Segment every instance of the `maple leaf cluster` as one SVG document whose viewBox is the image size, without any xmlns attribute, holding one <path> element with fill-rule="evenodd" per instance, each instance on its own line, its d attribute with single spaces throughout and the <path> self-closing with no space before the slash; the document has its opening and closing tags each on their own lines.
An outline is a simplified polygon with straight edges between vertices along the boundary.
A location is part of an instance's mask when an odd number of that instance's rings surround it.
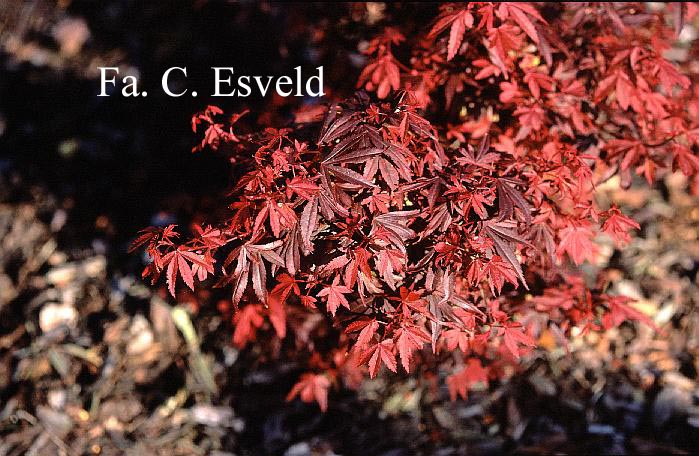
<svg viewBox="0 0 699 456">
<path fill-rule="evenodd" d="M 365 91 L 330 106 L 322 124 L 309 134 L 309 128 L 268 129 L 254 134 L 234 134 L 232 126 L 241 115 L 221 121 L 222 112 L 213 106 L 193 118 L 195 131 L 205 126 L 204 140 L 196 149 L 228 145 L 235 161 L 246 170 L 231 193 L 230 218 L 214 226 L 194 226 L 186 238 L 179 227 L 149 228 L 134 242 L 134 248 L 144 246 L 151 260 L 143 274 L 155 281 L 163 275 L 173 297 L 179 280 L 192 290 L 197 282 L 231 288 L 233 343 L 241 348 L 253 342 L 261 330 L 290 341 L 288 349 L 307 360 L 308 369 L 288 395 L 328 407 L 328 391 L 336 385 L 356 386 L 366 374 L 374 378 L 384 365 L 389 371 L 424 372 L 439 368 L 448 370 L 447 385 L 453 399 L 502 375 L 547 332 L 564 347 L 574 328 L 580 333 L 611 328 L 630 318 L 654 324 L 623 297 L 607 295 L 604 276 L 591 285 L 573 267 L 596 258 L 598 236 L 607 235 L 621 247 L 640 226 L 615 206 L 600 208 L 594 197 L 596 185 L 615 176 L 627 187 L 636 173 L 652 183 L 661 174 L 678 169 L 696 181 L 699 162 L 695 151 L 699 141 L 699 90 L 687 69 L 668 60 L 663 53 L 675 39 L 682 22 L 694 16 L 696 7 L 673 5 L 654 12 L 642 4 L 591 4 L 468 3 L 441 5 L 430 27 L 408 40 L 398 24 L 386 28 L 363 50 L 370 58 L 357 83 Z M 411 65 L 401 64 L 394 53 L 399 46 Z"/>
</svg>

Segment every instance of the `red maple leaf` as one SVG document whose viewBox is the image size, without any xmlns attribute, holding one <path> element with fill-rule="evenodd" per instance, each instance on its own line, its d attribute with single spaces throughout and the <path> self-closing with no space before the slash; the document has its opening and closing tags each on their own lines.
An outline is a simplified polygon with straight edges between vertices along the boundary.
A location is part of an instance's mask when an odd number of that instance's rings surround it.
<svg viewBox="0 0 699 456">
<path fill-rule="evenodd" d="M 369 344 L 374 338 L 379 327 L 379 322 L 375 319 L 362 319 L 364 320 L 359 320 L 352 323 L 346 328 L 345 332 L 350 333 L 360 331 L 353 349 L 362 349 L 368 346 Z"/>
<path fill-rule="evenodd" d="M 541 87 L 549 91 L 552 91 L 554 87 L 554 80 L 549 76 L 545 74 L 541 73 L 537 71 L 530 71 L 524 76 L 524 81 L 528 86 L 532 94 L 535 98 L 539 99 L 541 96 Z"/>
<path fill-rule="evenodd" d="M 430 336 L 424 329 L 411 325 L 403 326 L 396 332 L 395 338 L 402 364 L 406 372 L 410 373 L 410 362 L 412 358 L 413 351 L 422 349 L 423 345 L 431 342 Z"/>
<path fill-rule="evenodd" d="M 391 54 L 387 54 L 375 62 L 365 67 L 359 78 L 358 87 L 366 86 L 367 90 L 377 90 L 377 96 L 380 98 L 385 98 L 391 90 L 397 90 L 400 86 L 400 72 L 399 68 Z"/>
<path fill-rule="evenodd" d="M 640 321 L 657 331 L 660 331 L 653 320 L 629 304 L 633 300 L 625 296 L 608 296 L 607 299 L 608 312 L 602 318 L 604 328 L 609 329 L 618 326 L 625 321 L 630 320 Z"/>
<path fill-rule="evenodd" d="M 458 372 L 447 377 L 446 381 L 450 394 L 451 399 L 454 400 L 460 395 L 463 399 L 467 399 L 467 393 L 475 383 L 488 383 L 487 370 L 483 368 L 481 360 L 476 358 L 469 358 L 465 366 Z"/>
<path fill-rule="evenodd" d="M 396 357 L 394 353 L 394 344 L 391 339 L 387 339 L 370 346 L 362 355 L 359 360 L 360 364 L 368 363 L 370 377 L 373 378 L 377 375 L 382 363 L 386 365 L 387 368 L 396 373 L 397 371 Z"/>
<path fill-rule="evenodd" d="M 533 338 L 523 331 L 523 329 L 520 325 L 514 324 L 506 324 L 498 330 L 498 334 L 503 337 L 504 345 L 514 358 L 518 359 L 522 352 L 519 346 L 532 347 L 536 346 L 536 342 Z"/>
<path fill-rule="evenodd" d="M 566 252 L 576 264 L 580 264 L 586 260 L 593 260 L 595 256 L 597 249 L 593 241 L 594 234 L 589 225 L 582 225 L 578 226 L 569 226 L 560 231 L 560 241 L 557 249 L 557 253 L 560 258 Z"/>
<path fill-rule="evenodd" d="M 511 17 L 525 32 L 535 43 L 539 43 L 539 36 L 533 23 L 532 20 L 544 23 L 546 22 L 532 5 L 525 3 L 503 2 L 499 4 L 498 13 L 497 11 L 498 16 L 504 19 Z"/>
<path fill-rule="evenodd" d="M 492 47 L 501 63 L 507 61 L 509 52 L 518 50 L 522 45 L 523 40 L 521 35 L 519 35 L 519 29 L 515 26 L 504 24 L 499 27 L 494 28 L 489 31 L 489 39 Z M 499 62 L 493 62 L 497 64 Z M 504 68 L 500 68 L 504 71 Z"/>
<path fill-rule="evenodd" d="M 167 279 L 168 289 L 173 298 L 175 295 L 175 288 L 178 275 L 181 276 L 186 285 L 193 290 L 194 288 L 194 274 L 189 263 L 190 262 L 200 267 L 205 271 L 209 273 L 213 273 L 212 259 L 203 257 L 195 253 L 180 248 L 170 252 L 162 257 L 162 264 L 167 266 Z"/>
<path fill-rule="evenodd" d="M 520 107 L 515 110 L 514 114 L 518 116 L 522 127 L 527 129 L 527 131 L 537 131 L 541 130 L 545 122 L 546 118 L 545 112 L 543 108 L 537 104 L 531 104 L 533 105 Z"/>
<path fill-rule="evenodd" d="M 673 162 L 673 170 L 679 169 L 687 176 L 691 176 L 699 172 L 699 158 L 686 146 L 678 144 L 672 144 Z"/>
<path fill-rule="evenodd" d="M 259 304 L 248 304 L 236 312 L 234 316 L 234 320 L 235 328 L 233 336 L 233 342 L 237 347 L 242 348 L 249 342 L 255 339 L 256 330 L 261 327 L 264 321 L 263 314 L 263 307 Z"/>
<path fill-rule="evenodd" d="M 454 351 L 457 347 L 464 353 L 468 353 L 468 349 L 471 336 L 470 334 L 462 330 L 458 329 L 450 329 L 443 332 L 443 337 L 446 343 L 448 351 Z"/>
<path fill-rule="evenodd" d="M 632 229 L 641 229 L 637 222 L 623 215 L 615 205 L 606 212 L 607 218 L 602 227 L 602 231 L 610 235 L 616 244 L 620 246 L 630 241 L 629 231 Z"/>
<path fill-rule="evenodd" d="M 500 294 L 502 288 L 506 280 L 516 286 L 517 286 L 518 282 L 516 273 L 509 263 L 504 262 L 500 256 L 494 255 L 487 263 L 482 270 L 482 276 L 486 277 L 493 293 Z"/>
<path fill-rule="evenodd" d="M 340 276 L 335 276 L 332 284 L 327 286 L 317 294 L 320 297 L 326 297 L 327 301 L 327 309 L 334 317 L 337 310 L 340 306 L 350 309 L 349 303 L 344 295 L 352 292 L 353 291 L 343 285 L 339 285 Z"/>
<path fill-rule="evenodd" d="M 323 374 L 305 373 L 300 378 L 298 382 L 291 389 L 286 398 L 288 402 L 299 396 L 303 402 L 309 403 L 314 401 L 318 403 L 321 411 L 326 412 L 328 405 L 328 391 L 331 383 L 327 376 Z"/>
<path fill-rule="evenodd" d="M 307 200 L 310 200 L 317 195 L 321 188 L 308 179 L 300 176 L 296 176 L 291 180 L 287 182 L 287 188 L 303 198 Z"/>
<path fill-rule="evenodd" d="M 466 9 L 451 12 L 447 12 L 440 17 L 430 31 L 429 36 L 436 36 L 450 26 L 450 33 L 448 45 L 448 50 L 447 61 L 452 60 L 456 54 L 463 39 L 465 31 L 473 26 L 474 20 L 473 15 Z"/>
<path fill-rule="evenodd" d="M 406 258 L 406 255 L 402 252 L 396 249 L 389 249 L 391 248 L 379 251 L 376 266 L 383 279 L 389 286 L 392 290 L 396 288 L 394 273 L 401 273 L 403 269 Z"/>
</svg>

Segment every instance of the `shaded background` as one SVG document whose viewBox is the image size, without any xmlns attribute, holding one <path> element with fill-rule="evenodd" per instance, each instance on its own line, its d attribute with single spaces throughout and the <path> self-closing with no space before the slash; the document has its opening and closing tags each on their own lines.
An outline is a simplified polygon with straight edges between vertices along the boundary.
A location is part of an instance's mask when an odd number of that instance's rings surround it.
<svg viewBox="0 0 699 456">
<path fill-rule="evenodd" d="M 308 69 L 325 63 L 326 87 L 353 87 L 360 59 L 355 48 L 346 51 L 355 55 L 357 67 L 348 67 L 340 42 L 330 55 L 325 48 L 315 47 L 311 36 L 348 8 L 311 5 L 210 2 L 191 2 L 73 1 L 60 8 L 47 1 L 4 2 L 0 14 L 5 26 L 0 31 L 4 53 L 0 54 L 0 118 L 2 122 L 0 145 L 4 158 L 2 168 L 20 169 L 24 180 L 45 184 L 59 197 L 71 197 L 80 210 L 77 216 L 93 219 L 106 214 L 126 237 L 150 222 L 149 214 L 168 205 L 167 199 L 179 194 L 195 198 L 216 194 L 230 182 L 224 160 L 207 153 L 196 157 L 189 153 L 196 140 L 189 127 L 190 116 L 213 101 L 230 113 L 248 107 L 255 113 L 263 112 L 272 102 L 253 97 L 240 102 L 237 98 L 206 99 L 213 88 L 212 66 L 233 66 L 238 73 L 268 75 L 292 74 L 294 65 Z M 122 74 L 135 74 L 150 93 L 147 99 L 99 96 L 98 66 L 119 66 Z M 161 74 L 171 66 L 187 66 L 190 87 L 198 87 L 199 97 L 170 98 L 160 90 Z M 293 119 L 290 107 L 275 99 L 274 116 L 281 126 Z M 341 58 L 344 65 L 332 65 Z"/>
<path fill-rule="evenodd" d="M 136 231 L 152 223 L 187 222 L 226 204 L 225 190 L 236 177 L 225 158 L 206 152 L 193 155 L 190 150 L 198 142 L 189 125 L 191 115 L 213 102 L 229 113 L 250 109 L 240 128 L 291 124 L 298 109 L 320 100 L 288 98 L 206 99 L 214 81 L 210 66 L 233 66 L 238 73 L 266 75 L 291 74 L 298 64 L 308 70 L 324 64 L 327 100 L 351 93 L 364 62 L 359 49 L 392 16 L 410 19 L 406 27 L 424 28 L 437 11 L 437 4 L 307 4 L 189 1 L 164 2 L 7 0 L 0 3 L 0 305 L 0 454 L 313 454 L 439 454 L 658 453 L 690 454 L 699 450 L 699 393 L 697 375 L 699 240 L 699 201 L 685 195 L 683 177 L 672 175 L 652 189 L 618 192 L 613 180 L 599 190 L 600 196 L 624 206 L 643 226 L 643 235 L 621 253 L 608 246 L 606 259 L 594 267 L 624 277 L 621 291 L 638 299 L 642 307 L 669 331 L 662 337 L 632 325 L 573 341 L 571 356 L 544 342 L 542 353 L 525 364 L 523 373 L 486 391 L 472 393 L 467 401 L 448 402 L 447 392 L 398 376 L 366 382 L 358 392 L 332 392 L 328 414 L 320 414 L 316 405 L 283 401 L 302 368 L 289 360 L 267 362 L 251 349 L 240 352 L 230 346 L 231 326 L 216 309 L 214 297 L 188 296 L 176 307 L 139 280 L 142 258 L 125 252 Z M 149 98 L 99 97 L 98 66 L 119 66 L 122 74 L 138 74 Z M 196 87 L 200 97 L 169 98 L 159 88 L 162 71 L 172 66 L 187 66 L 190 88 Z M 178 320 L 177 309 L 198 309 L 196 320 Z"/>
</svg>

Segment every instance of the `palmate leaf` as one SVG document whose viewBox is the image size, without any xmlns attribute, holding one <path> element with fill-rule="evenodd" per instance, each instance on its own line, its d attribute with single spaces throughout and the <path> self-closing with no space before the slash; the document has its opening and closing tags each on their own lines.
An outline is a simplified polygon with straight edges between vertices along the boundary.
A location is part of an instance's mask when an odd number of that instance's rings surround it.
<svg viewBox="0 0 699 456">
<path fill-rule="evenodd" d="M 178 252 L 174 252 L 172 257 L 167 266 L 167 280 L 168 288 L 172 296 L 175 296 L 175 285 L 178 274 L 180 275 L 187 286 L 191 289 L 193 289 L 193 276 L 191 268 L 184 259 Z"/>
<path fill-rule="evenodd" d="M 241 250 L 238 260 L 238 266 L 231 277 L 233 286 L 232 299 L 232 304 L 236 309 L 241 300 L 244 293 L 247 287 L 250 268 L 247 265 L 247 256 L 243 250 Z"/>
<path fill-rule="evenodd" d="M 344 136 L 356 126 L 359 117 L 356 113 L 344 114 L 346 115 L 341 114 L 341 108 L 337 105 L 335 105 L 330 108 L 320 135 L 319 144 L 329 144 Z"/>
<path fill-rule="evenodd" d="M 378 168 L 383 179 L 388 185 L 390 189 L 396 189 L 398 186 L 400 177 L 395 167 L 388 161 L 382 158 L 377 160 Z"/>
<path fill-rule="evenodd" d="M 224 286 L 228 284 L 232 284 L 233 291 L 232 296 L 232 305 L 237 308 L 247 288 L 249 278 L 252 277 L 253 288 L 256 295 L 263 303 L 267 304 L 267 290 L 266 285 L 267 269 L 264 263 L 265 260 L 277 267 L 285 267 L 285 260 L 274 250 L 283 246 L 284 241 L 280 240 L 258 245 L 252 244 L 246 244 L 233 251 L 224 264 L 231 264 L 236 257 L 232 255 L 237 253 L 237 260 L 235 270 L 216 285 L 219 286 Z"/>
<path fill-rule="evenodd" d="M 304 255 L 308 255 L 313 252 L 314 248 L 312 242 L 314 234 L 318 226 L 318 219 L 319 203 L 318 198 L 313 198 L 306 203 L 306 204 L 299 220 L 300 238 L 301 236 L 302 247 Z"/>
<path fill-rule="evenodd" d="M 460 349 L 462 353 L 468 353 L 469 346 L 471 338 L 470 334 L 460 329 L 449 329 L 444 332 L 444 340 L 449 351 L 453 351 L 457 349 Z"/>
<path fill-rule="evenodd" d="M 345 332 L 349 334 L 356 332 L 359 332 L 353 350 L 360 350 L 368 346 L 374 338 L 379 327 L 379 322 L 375 319 L 363 319 L 354 322 L 347 326 Z"/>
<path fill-rule="evenodd" d="M 611 236 L 618 247 L 630 242 L 629 231 L 633 229 L 640 230 L 640 225 L 633 220 L 623 215 L 619 209 L 614 206 L 606 213 L 608 218 L 605 221 L 601 230 Z"/>
<path fill-rule="evenodd" d="M 427 201 L 430 209 L 434 208 L 438 200 L 441 195 L 441 191 L 444 185 L 444 181 L 440 177 L 431 178 L 429 179 L 421 178 L 413 181 L 400 187 L 398 191 L 402 193 L 404 192 L 420 190 L 429 186 L 427 193 Z"/>
<path fill-rule="evenodd" d="M 455 288 L 456 284 L 455 283 L 456 276 L 448 269 L 444 270 L 438 269 L 435 279 L 435 288 L 433 294 L 438 297 L 442 296 L 438 304 L 451 304 L 476 315 L 480 317 L 485 317 L 484 313 L 474 305 L 456 293 Z"/>
<path fill-rule="evenodd" d="M 270 294 L 277 295 L 281 303 L 287 302 L 286 301 L 291 292 L 293 291 L 295 295 L 300 296 L 301 292 L 298 282 L 294 278 L 288 274 L 282 273 L 277 276 L 276 279 L 278 283 L 273 289 Z"/>
<path fill-rule="evenodd" d="M 397 188 L 400 177 L 408 182 L 413 179 L 408 160 L 412 156 L 410 152 L 393 145 L 388 146 L 381 141 L 376 132 L 372 129 L 363 128 L 358 130 L 366 132 L 358 136 L 354 133 L 341 141 L 323 161 L 321 166 L 324 171 L 326 186 L 331 180 L 328 171 L 332 170 L 335 177 L 343 181 L 358 185 L 375 187 L 376 186 L 371 180 L 379 170 L 383 179 L 393 189 Z M 353 170 L 340 165 L 365 164 L 362 174 L 363 179 L 359 179 Z"/>
<path fill-rule="evenodd" d="M 386 53 L 378 58 L 373 62 L 367 65 L 360 74 L 358 81 L 357 87 L 377 86 L 376 93 L 380 99 L 386 98 L 391 91 L 399 89 L 401 80 L 400 75 L 400 69 L 394 56 L 390 53 Z"/>
<path fill-rule="evenodd" d="M 525 3 L 508 2 L 504 2 L 499 5 L 498 14 L 502 17 L 511 17 L 537 45 L 539 42 L 539 36 L 532 20 L 547 23 L 533 6 Z"/>
<path fill-rule="evenodd" d="M 194 288 L 194 273 L 190 264 L 202 269 L 209 274 L 214 274 L 212 259 L 183 249 L 179 248 L 170 252 L 162 257 L 162 264 L 167 265 L 166 274 L 168 289 L 171 295 L 174 297 L 177 277 L 179 275 L 188 287 L 193 290 Z"/>
<path fill-rule="evenodd" d="M 556 249 L 556 245 L 552 231 L 550 227 L 544 224 L 536 223 L 532 225 L 531 224 L 529 238 L 533 245 L 537 246 L 539 250 L 544 256 L 546 262 L 547 260 L 549 265 L 553 266 L 555 262 Z"/>
<path fill-rule="evenodd" d="M 149 227 L 139 232 L 137 237 L 132 242 L 128 249 L 128 253 L 133 253 L 141 247 L 149 243 L 157 240 L 161 236 L 162 229 L 153 227 Z"/>
<path fill-rule="evenodd" d="M 331 383 L 327 376 L 323 374 L 306 373 L 301 376 L 299 380 L 292 388 L 288 394 L 285 400 L 290 401 L 299 396 L 303 402 L 317 402 L 321 411 L 326 412 L 328 405 L 328 391 Z"/>
<path fill-rule="evenodd" d="M 318 293 L 318 297 L 326 297 L 327 301 L 327 309 L 334 317 L 340 305 L 348 309 L 350 308 L 348 300 L 344 295 L 353 292 L 348 287 L 339 284 L 340 277 L 336 276 L 332 284 L 324 288 Z"/>
<path fill-rule="evenodd" d="M 372 378 L 376 377 L 382 363 L 389 369 L 395 373 L 397 370 L 396 356 L 394 352 L 394 342 L 390 339 L 386 339 L 371 346 L 363 353 L 359 360 L 360 364 L 368 363 L 370 377 Z"/>
<path fill-rule="evenodd" d="M 406 372 L 410 373 L 410 364 L 414 350 L 420 350 L 426 343 L 430 343 L 431 341 L 430 335 L 425 332 L 425 330 L 417 326 L 411 325 L 401 326 L 396 333 L 395 339 L 402 365 Z"/>
<path fill-rule="evenodd" d="M 234 318 L 235 328 L 233 335 L 233 344 L 239 348 L 243 348 L 249 341 L 254 340 L 257 329 L 261 327 L 264 323 L 263 308 L 260 304 L 248 304 L 237 311 Z"/>
<path fill-rule="evenodd" d="M 373 218 L 372 229 L 370 234 L 375 239 L 391 244 L 405 254 L 406 252 L 406 241 L 416 238 L 417 234 L 412 228 L 408 227 L 408 224 L 412 218 L 418 215 L 419 211 L 395 211 L 379 215 Z"/>
<path fill-rule="evenodd" d="M 396 284 L 394 276 L 394 273 L 401 273 L 405 265 L 406 258 L 406 254 L 396 249 L 387 248 L 379 251 L 376 266 L 383 280 L 391 289 L 396 290 Z"/>
<path fill-rule="evenodd" d="M 441 334 L 442 328 L 442 322 L 441 299 L 435 295 L 429 295 L 426 297 L 428 304 L 428 308 L 430 312 L 434 317 L 434 319 L 430 321 L 430 330 L 432 349 L 433 353 L 436 353 L 437 347 L 437 342 Z"/>
<path fill-rule="evenodd" d="M 254 291 L 260 301 L 267 304 L 267 293 L 266 280 L 267 272 L 264 263 L 259 255 L 252 255 L 252 282 Z"/>
<path fill-rule="evenodd" d="M 327 165 L 358 163 L 364 163 L 370 158 L 381 154 L 383 150 L 379 147 L 365 147 L 367 148 L 351 149 L 344 153 L 336 155 L 332 155 L 322 162 Z"/>
<path fill-rule="evenodd" d="M 495 181 L 498 195 L 499 213 L 499 219 L 502 220 L 513 218 L 515 207 L 520 209 L 526 224 L 530 225 L 532 221 L 531 212 L 531 207 L 524 198 L 522 194 L 512 186 L 517 183 L 511 179 L 499 178 Z"/>
<path fill-rule="evenodd" d="M 329 261 L 318 268 L 317 273 L 319 277 L 325 277 L 336 271 L 345 267 L 350 261 L 350 259 L 348 255 L 343 254 L 333 258 Z"/>
<path fill-rule="evenodd" d="M 454 23 L 459 19 L 462 23 L 466 22 L 469 28 L 473 25 L 473 17 L 471 16 L 470 20 L 464 21 L 463 19 L 466 14 L 471 15 L 466 9 L 443 13 L 437 18 L 428 35 L 428 37 L 433 38 L 441 33 L 451 26 L 452 32 L 454 28 Z"/>
<path fill-rule="evenodd" d="M 420 213 L 416 209 L 411 211 L 395 211 L 379 215 L 374 218 L 374 224 L 379 225 L 391 231 L 401 238 L 407 240 L 416 237 L 416 232 L 407 226 L 410 220 Z"/>
<path fill-rule="evenodd" d="M 318 144 L 334 144 L 329 155 L 323 158 L 326 160 L 331 160 L 350 150 L 374 147 L 381 147 L 383 142 L 377 129 L 365 124 L 361 124 L 359 119 L 354 116 L 349 116 L 348 121 L 342 121 L 342 126 L 329 138 L 322 137 Z"/>
<path fill-rule="evenodd" d="M 588 225 L 583 225 L 579 226 L 568 226 L 559 232 L 560 240 L 557 250 L 557 253 L 560 258 L 566 252 L 577 265 L 583 263 L 586 259 L 590 260 L 594 259 L 597 249 L 593 242 L 594 234 L 592 228 Z"/>
<path fill-rule="evenodd" d="M 376 187 L 376 185 L 369 181 L 360 174 L 348 168 L 332 165 L 322 165 L 322 171 L 327 176 L 332 176 L 342 181 L 359 186 L 370 188 Z"/>
<path fill-rule="evenodd" d="M 411 171 L 407 161 L 401 153 L 401 149 L 392 146 L 383 150 L 381 155 L 371 157 L 366 160 L 363 174 L 366 179 L 373 179 L 378 171 L 391 190 L 395 190 L 398 188 L 400 179 L 410 182 L 412 179 Z"/>
<path fill-rule="evenodd" d="M 426 275 L 425 284 L 425 288 L 428 292 L 425 296 L 428 306 L 430 316 L 430 328 L 432 349 L 435 353 L 437 349 L 437 342 L 442 332 L 444 327 L 448 325 L 447 320 L 457 321 L 459 326 L 462 326 L 461 320 L 455 315 L 455 309 L 466 311 L 478 318 L 482 318 L 486 315 L 472 303 L 469 302 L 457 293 L 455 289 L 455 274 L 448 270 L 444 270 L 438 267 L 434 268 L 430 267 Z"/>
<path fill-rule="evenodd" d="M 349 216 L 349 212 L 345 207 L 340 204 L 331 196 L 332 192 L 326 183 L 321 189 L 319 196 L 319 207 L 322 214 L 327 220 L 331 220 L 335 219 L 335 214 L 344 217 Z"/>
<path fill-rule="evenodd" d="M 635 320 L 643 323 L 656 331 L 661 331 L 652 319 L 629 304 L 634 300 L 625 296 L 608 296 L 607 303 L 608 312 L 603 317 L 603 324 L 606 329 L 617 327 L 623 322 L 629 320 Z"/>
<path fill-rule="evenodd" d="M 298 195 L 307 200 L 311 200 L 313 198 L 317 195 L 320 189 L 315 183 L 308 179 L 299 176 L 295 176 L 291 181 L 287 181 L 287 188 L 294 192 Z"/>
<path fill-rule="evenodd" d="M 391 145 L 383 150 L 383 154 L 392 162 L 400 176 L 407 182 L 411 182 L 413 178 L 410 166 L 409 161 L 414 161 L 416 158 L 407 148 L 394 145 Z"/>
<path fill-rule="evenodd" d="M 491 52 L 499 58 L 498 62 L 502 68 L 503 72 L 506 73 L 506 68 L 502 62 L 507 61 L 508 52 L 516 51 L 522 46 L 523 40 L 522 36 L 519 34 L 520 30 L 518 27 L 508 24 L 504 24 L 496 28 L 490 29 L 488 36 Z"/>
<path fill-rule="evenodd" d="M 532 347 L 536 346 L 536 342 L 533 338 L 523 331 L 523 327 L 519 326 L 516 324 L 511 324 L 501 327 L 498 333 L 503 337 L 503 339 L 505 346 L 514 358 L 518 359 L 522 352 L 519 346 Z"/>
<path fill-rule="evenodd" d="M 330 153 L 324 158 L 324 162 L 335 161 L 346 154 L 352 151 L 376 148 L 381 149 L 385 146 L 377 129 L 365 124 L 360 124 L 357 120 L 351 127 L 343 131 L 343 135 L 334 140 L 338 141 L 332 148 Z"/>
<path fill-rule="evenodd" d="M 488 379 L 487 370 L 483 368 L 481 360 L 476 358 L 469 358 L 463 369 L 456 373 L 449 376 L 446 381 L 452 401 L 455 400 L 460 395 L 463 399 L 467 399 L 467 394 L 472 385 L 480 382 L 488 384 Z"/>
<path fill-rule="evenodd" d="M 300 268 L 301 256 L 301 245 L 302 241 L 298 223 L 287 233 L 284 244 L 281 248 L 280 256 L 283 258 L 285 267 L 290 274 L 295 275 Z M 275 269 L 273 269 L 274 274 Z"/>
<path fill-rule="evenodd" d="M 351 257 L 345 268 L 344 275 L 344 282 L 349 288 L 354 288 L 355 284 L 359 283 L 360 289 L 359 288 L 360 296 L 362 293 L 361 286 L 367 285 L 357 278 L 363 277 L 368 278 L 372 277 L 372 272 L 368 262 L 371 257 L 371 253 L 364 248 L 360 247 L 357 247 L 348 251 Z"/>
<path fill-rule="evenodd" d="M 473 26 L 473 16 L 467 11 L 461 11 L 451 24 L 448 46 L 448 53 L 447 60 L 451 60 L 456 54 L 462 42 L 465 31 Z"/>
<path fill-rule="evenodd" d="M 504 221 L 498 221 L 488 220 L 481 223 L 482 230 L 493 242 L 494 248 L 500 257 L 512 266 L 519 279 L 527 290 L 529 289 L 523 274 L 521 266 L 512 247 L 512 243 L 519 243 L 525 245 L 530 245 L 528 241 L 512 230 L 512 223 Z"/>
<path fill-rule="evenodd" d="M 495 152 L 490 152 L 490 139 L 489 135 L 485 135 L 478 148 L 476 149 L 471 145 L 464 149 L 460 149 L 462 157 L 458 157 L 456 161 L 463 165 L 479 168 L 490 171 L 495 169 L 493 165 L 495 163 L 500 159 L 500 154 Z"/>
<path fill-rule="evenodd" d="M 362 146 L 364 142 L 364 138 L 360 135 L 354 133 L 356 125 L 352 125 L 352 128 L 346 131 L 343 139 L 338 141 L 331 150 L 329 154 L 323 158 L 323 163 L 331 162 L 348 151 L 367 148 Z"/>
<path fill-rule="evenodd" d="M 495 295 L 500 294 L 506 280 L 516 286 L 518 278 L 510 265 L 502 260 L 501 256 L 494 255 L 487 263 L 481 271 L 481 275 L 487 277 L 493 294 Z"/>
<path fill-rule="evenodd" d="M 348 199 L 337 186 L 333 185 L 337 182 L 360 186 L 362 188 L 376 188 L 377 184 L 372 181 L 378 172 L 392 190 L 397 189 L 399 180 L 412 181 L 410 161 L 416 158 L 404 147 L 385 141 L 376 127 L 360 122 L 359 118 L 354 118 L 355 123 L 348 119 L 353 116 L 346 116 L 335 117 L 324 128 L 319 144 L 333 144 L 329 154 L 322 159 L 321 166 L 322 184 L 329 190 L 328 195 L 336 202 L 342 204 L 342 198 Z M 411 118 L 407 112 L 401 115 L 404 130 Z M 345 165 L 365 165 L 359 173 Z M 418 128 L 430 129 L 419 124 L 413 118 L 413 124 Z M 323 212 L 333 212 L 327 207 L 321 207 Z M 398 128 L 389 124 L 386 129 Z M 388 121 L 397 122 L 392 116 Z M 335 124 L 341 125 L 335 128 Z"/>
</svg>

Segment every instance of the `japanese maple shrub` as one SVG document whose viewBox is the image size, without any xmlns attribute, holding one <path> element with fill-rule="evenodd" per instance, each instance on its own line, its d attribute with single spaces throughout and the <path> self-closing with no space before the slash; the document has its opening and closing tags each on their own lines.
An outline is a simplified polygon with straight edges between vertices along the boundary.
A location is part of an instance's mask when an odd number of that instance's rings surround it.
<svg viewBox="0 0 699 456">
<path fill-rule="evenodd" d="M 594 198 L 596 185 L 615 177 L 626 188 L 638 174 L 650 183 L 664 173 L 679 169 L 696 183 L 699 104 L 695 75 L 687 64 L 669 61 L 664 54 L 696 10 L 693 6 L 650 7 L 640 4 L 588 4 L 468 3 L 440 6 L 431 25 L 407 40 L 397 19 L 363 48 L 369 60 L 357 83 L 364 91 L 330 106 L 321 126 L 263 130 L 255 134 L 235 134 L 232 125 L 239 116 L 227 119 L 213 106 L 194 117 L 194 131 L 206 130 L 200 148 L 224 149 L 246 171 L 231 193 L 230 218 L 214 226 L 195 226 L 187 237 L 175 226 L 146 229 L 133 245 L 145 247 L 152 261 L 143 272 L 155 282 L 162 274 L 173 296 L 180 279 L 189 289 L 213 276 L 231 291 L 235 345 L 243 347 L 254 341 L 259 331 L 273 332 L 309 368 L 288 395 L 326 406 L 331 385 L 356 386 L 366 373 L 374 378 L 384 366 L 392 372 L 444 372 L 452 397 L 465 396 L 473 384 L 500 376 L 546 332 L 563 344 L 574 329 L 579 333 L 616 326 L 627 318 L 649 320 L 621 296 L 608 295 L 605 277 L 588 283 L 574 266 L 596 257 L 598 235 L 608 235 L 620 246 L 639 225 L 615 207 L 599 207 Z"/>
</svg>

